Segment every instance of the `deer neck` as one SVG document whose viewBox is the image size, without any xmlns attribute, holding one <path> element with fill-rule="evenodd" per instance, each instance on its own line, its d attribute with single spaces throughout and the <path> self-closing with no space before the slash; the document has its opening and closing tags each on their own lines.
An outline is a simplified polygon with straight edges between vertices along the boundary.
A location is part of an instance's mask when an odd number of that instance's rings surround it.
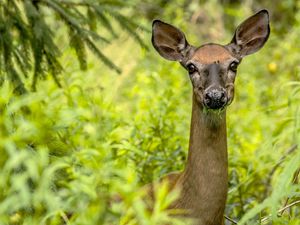
<svg viewBox="0 0 300 225">
<path fill-rule="evenodd" d="M 227 151 L 226 122 L 226 114 L 225 110 L 219 113 L 213 112 L 205 112 L 202 105 L 197 102 L 195 96 L 193 96 L 193 101 L 191 125 L 188 158 L 186 167 L 182 177 L 182 196 L 181 203 L 183 207 L 191 210 L 192 216 L 197 218 L 200 220 L 199 224 L 213 224 L 217 225 L 222 223 L 227 194 L 227 190 L 228 176 L 227 172 L 228 168 Z"/>
</svg>

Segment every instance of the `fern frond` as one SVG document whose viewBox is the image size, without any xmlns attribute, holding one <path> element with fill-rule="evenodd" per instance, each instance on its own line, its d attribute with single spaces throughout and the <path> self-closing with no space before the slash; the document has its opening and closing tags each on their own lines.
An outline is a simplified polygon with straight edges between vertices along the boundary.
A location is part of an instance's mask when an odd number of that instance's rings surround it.
<svg viewBox="0 0 300 225">
<path fill-rule="evenodd" d="M 112 34 L 112 36 L 116 38 L 117 36 L 117 34 L 115 32 L 113 27 L 103 11 L 99 8 L 101 7 L 95 6 L 95 8 L 94 8 L 99 20 L 99 21 L 104 27 L 105 28 Z"/>
<path fill-rule="evenodd" d="M 49 71 L 51 71 L 51 75 L 53 79 L 59 88 L 61 85 L 59 81 L 58 76 L 63 70 L 63 68 L 59 62 L 56 58 L 56 57 L 52 55 L 48 52 L 45 52 L 45 56 L 46 58 Z"/>
<path fill-rule="evenodd" d="M 86 57 L 87 59 L 84 43 L 80 36 L 80 35 L 71 29 L 70 30 L 70 45 L 76 52 L 77 58 L 80 64 L 80 68 L 83 70 L 86 70 L 87 68 L 87 64 Z"/>
<path fill-rule="evenodd" d="M 122 15 L 117 12 L 110 11 L 112 12 L 110 12 L 113 17 L 114 17 L 121 27 L 125 30 L 144 48 L 148 50 L 148 47 L 141 38 L 136 32 L 135 28 L 135 24 L 131 22 L 127 22 L 129 21 Z"/>
<path fill-rule="evenodd" d="M 47 73 L 51 73 L 56 84 L 60 86 L 58 75 L 63 71 L 59 59 L 61 52 L 55 40 L 57 26 L 49 18 L 54 15 L 63 22 L 59 24 L 65 27 L 70 31 L 69 44 L 75 51 L 81 70 L 87 69 L 87 49 L 91 50 L 104 64 L 119 73 L 121 72 L 120 68 L 101 51 L 101 48 L 97 47 L 97 43 L 111 44 L 111 40 L 118 36 L 111 18 L 115 18 L 116 23 L 143 47 L 147 48 L 137 30 L 145 30 L 130 18 L 123 15 L 120 10 L 133 5 L 130 2 L 117 0 L 10 0 L 0 1 L 0 80 L 5 74 L 17 88 L 25 88 L 22 79 L 32 79 L 32 90 L 35 90 L 37 81 Z M 109 35 L 108 39 L 105 35 Z M 32 76 L 28 75 L 32 72 Z"/>
<path fill-rule="evenodd" d="M 99 58 L 109 67 L 116 71 L 117 73 L 121 73 L 120 67 L 119 69 L 109 58 L 107 58 L 97 47 L 89 38 L 85 38 L 85 43 L 86 43 L 88 48 Z"/>
</svg>

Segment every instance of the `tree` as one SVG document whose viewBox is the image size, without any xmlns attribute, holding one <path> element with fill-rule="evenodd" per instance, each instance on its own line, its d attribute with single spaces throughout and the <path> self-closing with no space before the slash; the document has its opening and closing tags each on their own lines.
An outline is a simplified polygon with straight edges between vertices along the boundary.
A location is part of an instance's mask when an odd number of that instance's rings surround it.
<svg viewBox="0 0 300 225">
<path fill-rule="evenodd" d="M 41 77 L 46 73 L 50 73 L 59 87 L 60 85 L 58 76 L 63 70 L 62 66 L 58 59 L 61 53 L 55 40 L 55 31 L 58 25 L 54 26 L 53 21 L 46 18 L 46 14 L 61 20 L 68 31 L 68 38 L 69 44 L 75 51 L 82 71 L 87 68 L 86 53 L 87 48 L 94 53 L 104 64 L 119 73 L 121 72 L 120 68 L 111 61 L 97 46 L 98 41 L 106 43 L 111 43 L 108 39 L 98 32 L 98 26 L 107 31 L 113 38 L 118 36 L 111 22 L 111 17 L 120 25 L 121 29 L 127 31 L 142 47 L 146 47 L 136 29 L 147 30 L 120 12 L 119 10 L 130 6 L 128 2 L 116 0 L 5 0 L 0 1 L 0 2 L 0 82 L 7 78 L 14 86 L 16 92 L 21 94 L 29 91 L 24 87 L 23 78 L 32 79 L 31 84 L 32 90 L 35 90 L 37 81 Z"/>
</svg>

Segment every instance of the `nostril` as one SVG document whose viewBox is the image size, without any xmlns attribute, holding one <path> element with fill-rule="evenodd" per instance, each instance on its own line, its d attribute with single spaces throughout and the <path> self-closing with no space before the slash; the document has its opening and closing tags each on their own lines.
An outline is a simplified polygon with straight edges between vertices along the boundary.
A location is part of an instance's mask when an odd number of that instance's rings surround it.
<svg viewBox="0 0 300 225">
<path fill-rule="evenodd" d="M 222 103 L 225 103 L 227 99 L 226 96 L 225 92 L 221 92 L 221 96 L 220 99 Z"/>
<path fill-rule="evenodd" d="M 204 100 L 205 98 L 205 103 L 208 104 L 210 104 L 212 101 L 212 97 L 210 93 L 208 91 L 206 94 L 205 92 Z"/>
<path fill-rule="evenodd" d="M 205 95 L 205 99 L 209 99 L 207 100 L 211 99 L 210 93 L 208 91 Z"/>
<path fill-rule="evenodd" d="M 221 92 L 221 98 L 222 100 L 225 96 L 225 93 L 223 92 Z"/>
</svg>

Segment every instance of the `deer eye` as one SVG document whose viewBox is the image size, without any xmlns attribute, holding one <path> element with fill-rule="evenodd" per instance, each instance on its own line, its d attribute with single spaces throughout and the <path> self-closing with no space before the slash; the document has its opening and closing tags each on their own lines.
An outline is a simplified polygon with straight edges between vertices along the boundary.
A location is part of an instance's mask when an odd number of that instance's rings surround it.
<svg viewBox="0 0 300 225">
<path fill-rule="evenodd" d="M 189 74 L 191 74 L 197 71 L 197 70 L 196 66 L 192 64 L 188 64 L 187 67 L 187 71 L 188 69 Z"/>
<path fill-rule="evenodd" d="M 234 72 L 238 71 L 237 70 L 238 64 L 238 62 L 232 62 L 229 67 L 230 70 Z"/>
</svg>

